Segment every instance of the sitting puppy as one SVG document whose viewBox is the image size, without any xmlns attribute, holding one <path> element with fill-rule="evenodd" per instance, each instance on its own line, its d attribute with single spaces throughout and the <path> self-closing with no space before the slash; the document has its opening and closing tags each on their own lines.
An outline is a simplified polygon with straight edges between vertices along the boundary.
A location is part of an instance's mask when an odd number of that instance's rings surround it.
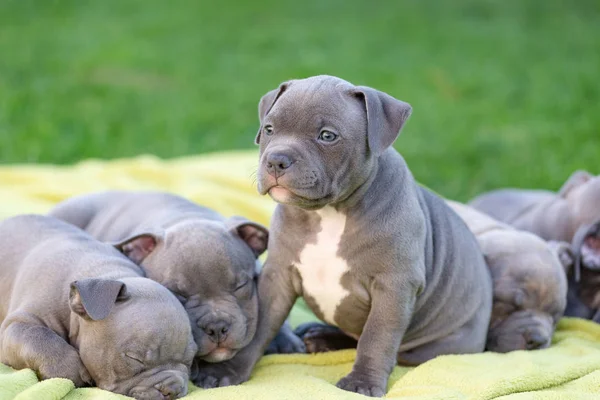
<svg viewBox="0 0 600 400">
<path fill-rule="evenodd" d="M 594 223 L 580 228 L 571 245 L 560 242 L 552 244 L 560 251 L 569 251 L 570 257 L 562 257 L 567 268 L 568 284 L 568 300 L 565 315 L 587 319 L 600 323 L 600 219 Z"/>
<path fill-rule="evenodd" d="M 225 218 L 213 211 L 195 204 L 183 198 L 168 193 L 111 191 L 75 197 L 60 203 L 49 214 L 87 231 L 98 240 L 112 242 L 145 271 L 148 277 L 167 287 L 182 301 L 189 315 L 195 340 L 198 346 L 198 361 L 217 362 L 229 359 L 241 348 L 248 344 L 255 334 L 258 310 L 255 280 L 257 257 L 265 251 L 269 233 L 263 226 L 240 217 Z M 271 351 L 289 352 L 304 351 L 303 342 L 287 329 L 281 332 Z"/>
<path fill-rule="evenodd" d="M 557 321 L 561 318 L 565 309 L 567 292 L 567 282 L 559 256 L 565 257 L 566 248 L 552 246 L 533 234 L 516 230 L 485 215 L 468 206 L 452 201 L 447 201 L 448 205 L 462 218 L 476 237 L 483 252 L 494 283 L 494 300 L 486 347 L 489 351 L 504 352 L 545 348 L 549 346 Z M 328 351 L 356 347 L 356 342 L 347 337 L 337 328 L 320 324 L 311 323 L 299 326 L 295 333 L 303 338 L 308 351 L 315 352 Z"/>
<path fill-rule="evenodd" d="M 337 326 L 348 335 L 358 339 L 358 354 L 352 372 L 337 383 L 339 388 L 371 396 L 383 396 L 390 373 L 396 362 L 418 364 L 443 354 L 477 353 L 484 350 L 492 303 L 491 278 L 475 238 L 461 220 L 440 198 L 416 184 L 404 160 L 391 146 L 412 110 L 409 105 L 374 89 L 356 86 L 336 77 L 319 76 L 285 83 L 262 98 L 259 107 L 261 124 L 256 141 L 260 144 L 259 191 L 280 203 L 273 214 L 268 257 L 259 279 L 260 317 L 256 337 L 230 361 L 209 366 L 201 372 L 203 387 L 232 385 L 247 380 L 253 367 L 284 321 L 298 296 L 302 296 L 320 319 Z"/>
<path fill-rule="evenodd" d="M 516 350 L 528 350 L 545 348 L 549 346 L 556 324 L 563 314 L 566 306 L 567 284 L 563 266 L 556 250 L 537 236 L 527 232 L 516 230 L 505 224 L 501 223 L 470 207 L 453 201 L 447 201 L 450 207 L 460 216 L 475 235 L 483 252 L 494 283 L 494 301 L 486 349 L 497 352 L 506 352 Z"/>
<path fill-rule="evenodd" d="M 77 228 L 49 217 L 34 215 L 12 217 L 0 223 L 0 361 L 14 368 L 31 368 L 43 379 L 59 377 L 70 379 L 78 386 L 95 383 L 100 388 L 140 399 L 173 399 L 187 394 L 188 370 L 196 350 L 185 310 L 173 295 L 163 286 L 143 277 L 142 270 L 109 245 L 98 242 Z"/>
<path fill-rule="evenodd" d="M 577 171 L 567 180 L 558 193 L 540 190 L 500 189 L 478 196 L 469 203 L 472 207 L 516 228 L 534 233 L 546 240 L 563 241 L 571 243 L 580 228 L 591 224 L 600 219 L 600 176 L 594 176 L 584 171 Z"/>
</svg>

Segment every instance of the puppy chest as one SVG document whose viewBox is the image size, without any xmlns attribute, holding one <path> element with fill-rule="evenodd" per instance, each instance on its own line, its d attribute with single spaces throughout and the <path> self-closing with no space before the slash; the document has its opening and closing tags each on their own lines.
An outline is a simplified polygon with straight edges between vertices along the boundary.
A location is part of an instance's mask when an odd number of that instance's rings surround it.
<svg viewBox="0 0 600 400">
<path fill-rule="evenodd" d="M 339 255 L 339 249 L 346 224 L 346 216 L 330 208 L 317 211 L 320 218 L 320 229 L 317 234 L 315 242 L 306 244 L 299 254 L 299 261 L 296 267 L 300 275 L 305 296 L 310 296 L 321 312 L 325 321 L 331 324 L 335 324 L 334 318 L 336 310 L 342 302 L 350 293 L 348 289 L 342 285 L 342 277 L 350 270 L 347 261 Z"/>
</svg>

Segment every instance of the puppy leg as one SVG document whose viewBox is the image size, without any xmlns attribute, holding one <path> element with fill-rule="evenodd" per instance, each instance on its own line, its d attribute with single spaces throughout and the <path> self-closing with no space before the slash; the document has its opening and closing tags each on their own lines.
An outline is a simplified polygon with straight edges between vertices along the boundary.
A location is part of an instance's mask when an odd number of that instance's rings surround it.
<svg viewBox="0 0 600 400">
<path fill-rule="evenodd" d="M 309 353 L 315 353 L 333 351 L 345 349 L 356 348 L 358 343 L 357 340 L 347 335 L 338 328 L 330 325 L 318 323 L 307 323 L 302 325 L 301 325 L 294 331 L 303 341 L 306 347 L 306 351 Z"/>
<path fill-rule="evenodd" d="M 446 337 L 441 339 L 398 354 L 397 361 L 399 365 L 410 366 L 416 366 L 432 359 L 440 355 L 457 354 L 464 354 L 479 353 L 484 351 L 486 341 L 487 325 L 481 323 L 479 316 L 465 325 L 461 329 Z"/>
<path fill-rule="evenodd" d="M 265 354 L 278 354 L 301 353 L 305 353 L 306 349 L 305 345 L 301 338 L 292 330 L 288 322 L 286 322 L 279 331 L 274 339 L 266 349 Z"/>
<path fill-rule="evenodd" d="M 0 361 L 16 369 L 29 368 L 36 371 L 40 379 L 44 379 L 60 377 L 72 380 L 77 387 L 85 386 L 91 384 L 92 380 L 87 370 L 83 364 L 76 349 L 71 346 L 63 339 L 54 332 L 44 326 L 21 322 L 5 323 L 0 331 L 0 353 L 1 357 Z"/>
<path fill-rule="evenodd" d="M 373 397 L 383 397 L 385 394 L 389 376 L 396 363 L 396 357 L 404 334 L 410 322 L 419 286 L 418 279 L 400 281 L 398 277 L 380 274 L 372 285 L 372 302 L 369 314 L 361 335 L 358 341 L 356 361 L 351 372 L 337 383 L 337 387 L 349 391 Z M 419 272 L 419 265 L 413 265 L 410 270 Z"/>
</svg>

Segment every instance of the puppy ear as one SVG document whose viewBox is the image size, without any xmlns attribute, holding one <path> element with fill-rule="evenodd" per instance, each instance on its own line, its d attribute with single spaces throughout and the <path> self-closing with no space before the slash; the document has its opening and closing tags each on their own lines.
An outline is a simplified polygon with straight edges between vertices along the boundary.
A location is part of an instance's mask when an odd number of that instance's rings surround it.
<svg viewBox="0 0 600 400">
<path fill-rule="evenodd" d="M 552 252 L 556 255 L 564 269 L 565 273 L 568 274 L 573 267 L 575 263 L 575 255 L 571 246 L 568 242 L 560 241 L 548 241 L 548 246 Z"/>
<path fill-rule="evenodd" d="M 575 281 L 578 282 L 580 278 L 580 272 L 582 267 L 582 248 L 587 238 L 591 236 L 596 236 L 600 235 L 600 221 L 591 224 L 587 224 L 579 227 L 575 234 L 573 238 L 571 247 L 574 254 L 574 267 Z"/>
<path fill-rule="evenodd" d="M 270 91 L 261 98 L 259 104 L 258 109 L 259 119 L 261 123 L 257 135 L 255 139 L 255 144 L 259 144 L 262 128 L 262 122 L 267 114 L 273 106 L 277 100 L 290 85 L 291 85 L 292 81 L 288 81 L 283 83 L 276 89 Z"/>
<path fill-rule="evenodd" d="M 267 248 L 269 234 L 268 229 L 261 225 L 239 216 L 234 216 L 227 221 L 227 225 L 232 233 L 240 237 L 253 251 L 256 257 L 260 256 Z"/>
<path fill-rule="evenodd" d="M 559 191 L 559 196 L 565 198 L 566 198 L 571 191 L 576 188 L 584 184 L 588 181 L 595 177 L 587 171 L 579 170 L 574 172 L 562 186 Z"/>
<path fill-rule="evenodd" d="M 159 240 L 157 235 L 150 233 L 144 233 L 140 234 L 137 234 L 112 245 L 115 247 L 136 264 L 140 264 L 155 248 Z"/>
<path fill-rule="evenodd" d="M 412 108 L 408 103 L 398 100 L 387 94 L 368 87 L 358 86 L 354 90 L 354 94 L 360 97 L 364 100 L 367 119 L 367 127 L 368 143 L 370 151 L 377 156 L 381 155 L 397 138 L 404 124 L 412 112 Z"/>
<path fill-rule="evenodd" d="M 104 319 L 109 315 L 116 302 L 125 300 L 129 298 L 126 286 L 123 282 L 112 280 L 89 278 L 91 279 L 84 279 L 72 282 L 70 286 L 69 304 L 71 310 L 83 318 L 95 321 Z"/>
</svg>

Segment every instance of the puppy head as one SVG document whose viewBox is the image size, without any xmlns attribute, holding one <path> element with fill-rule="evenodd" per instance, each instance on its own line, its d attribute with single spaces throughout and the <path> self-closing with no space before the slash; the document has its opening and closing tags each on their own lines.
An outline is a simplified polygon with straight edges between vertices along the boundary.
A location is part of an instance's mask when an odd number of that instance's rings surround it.
<svg viewBox="0 0 600 400">
<path fill-rule="evenodd" d="M 176 295 L 188 312 L 194 338 L 198 346 L 197 356 L 207 362 L 220 362 L 231 358 L 251 341 L 255 333 L 258 314 L 258 302 L 255 278 L 257 257 L 265 251 L 268 239 L 268 229 L 241 217 L 232 217 L 227 222 L 193 220 L 177 224 L 167 230 L 162 237 L 153 236 L 154 242 L 148 239 L 148 235 L 139 235 L 118 245 L 127 255 L 142 266 L 148 277 L 164 285 Z M 147 242 L 149 251 L 134 251 L 138 246 L 143 246 Z M 141 260 L 135 255 L 147 253 Z"/>
<path fill-rule="evenodd" d="M 486 260 L 492 273 L 494 285 L 494 297 L 492 314 L 488 336 L 487 348 L 492 351 L 503 352 L 522 349 L 527 350 L 544 348 L 549 346 L 556 324 L 563 314 L 566 306 L 567 284 L 562 265 L 556 255 L 539 238 L 531 236 L 535 243 L 527 244 L 527 237 L 514 237 L 514 243 L 504 243 L 494 254 L 486 253 Z"/>
<path fill-rule="evenodd" d="M 157 283 L 145 278 L 125 278 L 120 280 L 86 279 L 71 283 L 70 304 L 72 315 L 79 327 L 77 336 L 70 340 L 76 344 L 83 362 L 98 387 L 107 390 L 137 398 L 159 399 L 180 397 L 186 395 L 189 370 L 196 350 L 187 316 L 182 306 L 169 291 Z"/>
<path fill-rule="evenodd" d="M 286 82 L 262 97 L 259 106 L 260 127 L 255 142 L 260 145 L 260 161 L 258 171 L 258 189 L 261 194 L 269 194 L 275 201 L 308 209 L 315 209 L 344 200 L 367 180 L 376 165 L 376 160 L 395 140 L 411 112 L 411 106 L 375 89 L 353 85 L 341 79 L 329 76 L 318 76 Z"/>
</svg>

